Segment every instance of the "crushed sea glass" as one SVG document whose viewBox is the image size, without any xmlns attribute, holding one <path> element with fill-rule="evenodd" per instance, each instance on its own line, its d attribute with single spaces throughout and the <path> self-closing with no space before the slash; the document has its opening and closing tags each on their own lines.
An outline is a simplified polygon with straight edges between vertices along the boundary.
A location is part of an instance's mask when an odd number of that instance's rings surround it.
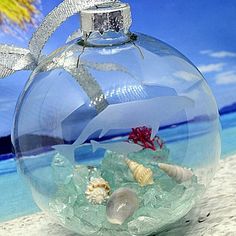
<svg viewBox="0 0 236 236">
<path fill-rule="evenodd" d="M 157 164 L 160 162 L 164 163 L 168 163 L 169 149 L 164 145 L 162 149 L 158 148 L 154 151 L 150 149 L 145 149 L 139 152 L 126 155 L 122 155 L 111 151 L 106 151 L 103 159 L 99 165 L 95 167 L 90 167 L 83 165 L 78 165 L 74 167 L 66 158 L 59 154 L 55 154 L 52 163 L 53 175 L 57 185 L 57 190 L 49 203 L 49 211 L 54 213 L 57 218 L 68 228 L 84 235 L 105 236 L 114 235 L 118 236 L 141 235 L 149 235 L 153 232 L 157 232 L 161 230 L 166 226 L 174 222 L 189 212 L 204 190 L 204 185 L 198 184 L 197 177 L 193 176 L 191 180 L 178 184 L 159 169 Z M 118 189 L 123 187 L 131 189 L 136 193 L 139 199 L 139 208 L 121 225 L 112 224 L 107 220 L 106 211 L 106 202 L 96 205 L 89 202 L 86 197 L 85 192 L 91 178 L 102 178 L 109 183 L 111 189 L 111 193 Z M 144 166 L 151 169 L 153 173 L 154 184 L 142 187 L 136 182 L 125 161 L 126 158 L 142 164 Z"/>
</svg>

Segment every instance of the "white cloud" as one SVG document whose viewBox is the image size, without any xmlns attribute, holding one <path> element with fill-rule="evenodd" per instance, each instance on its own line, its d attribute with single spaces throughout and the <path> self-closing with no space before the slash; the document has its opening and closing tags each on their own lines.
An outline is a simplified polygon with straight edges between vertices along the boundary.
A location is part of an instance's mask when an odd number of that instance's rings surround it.
<svg viewBox="0 0 236 236">
<path fill-rule="evenodd" d="M 209 54 L 211 57 L 220 58 L 232 57 L 236 57 L 236 53 L 234 52 L 224 51 L 221 51 L 217 52 L 213 52 Z"/>
<path fill-rule="evenodd" d="M 200 51 L 201 54 L 211 56 L 209 57 L 218 58 L 235 58 L 236 56 L 236 52 L 224 51 L 214 51 L 208 50 L 207 50 Z"/>
<path fill-rule="evenodd" d="M 181 79 L 188 81 L 197 80 L 195 79 L 199 80 L 200 76 L 199 78 L 199 74 L 195 74 L 185 71 L 178 71 L 174 73 L 174 76 Z"/>
<path fill-rule="evenodd" d="M 202 65 L 198 66 L 198 68 L 202 73 L 206 73 L 217 72 L 222 71 L 223 68 L 225 64 L 223 63 L 216 63 L 218 64 L 214 64 Z"/>
<path fill-rule="evenodd" d="M 227 72 L 220 73 L 216 75 L 215 79 L 217 84 L 222 85 L 232 84 L 236 83 L 236 71 L 225 71 Z"/>
<path fill-rule="evenodd" d="M 211 50 L 203 50 L 199 52 L 201 53 L 200 54 L 206 55 L 204 54 L 209 54 L 213 51 Z"/>
</svg>

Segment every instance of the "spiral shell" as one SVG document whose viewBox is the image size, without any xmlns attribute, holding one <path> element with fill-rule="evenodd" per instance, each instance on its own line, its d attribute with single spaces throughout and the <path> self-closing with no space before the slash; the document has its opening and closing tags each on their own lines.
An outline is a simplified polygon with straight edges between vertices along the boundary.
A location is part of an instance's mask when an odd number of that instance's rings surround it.
<svg viewBox="0 0 236 236">
<path fill-rule="evenodd" d="M 85 193 L 88 200 L 90 202 L 94 204 L 101 204 L 106 201 L 109 197 L 110 189 L 110 187 L 107 181 L 106 181 L 102 178 L 96 178 L 92 179 L 87 187 L 87 189 Z"/>
<path fill-rule="evenodd" d="M 167 164 L 161 163 L 158 164 L 158 165 L 160 169 L 164 171 L 167 175 L 173 179 L 178 183 L 186 182 L 187 181 L 191 179 L 193 175 L 193 172 L 190 170 L 179 166 Z"/>
<path fill-rule="evenodd" d="M 153 173 L 151 169 L 149 168 L 144 167 L 143 165 L 136 162 L 132 161 L 128 159 L 126 159 L 126 162 L 130 170 L 132 171 L 134 179 L 142 186 L 150 185 L 154 183 L 153 178 Z"/>
</svg>

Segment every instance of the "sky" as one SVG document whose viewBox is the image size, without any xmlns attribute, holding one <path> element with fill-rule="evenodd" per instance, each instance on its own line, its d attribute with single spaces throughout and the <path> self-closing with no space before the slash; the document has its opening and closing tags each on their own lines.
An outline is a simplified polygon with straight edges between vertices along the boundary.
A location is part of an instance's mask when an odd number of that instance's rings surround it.
<svg viewBox="0 0 236 236">
<path fill-rule="evenodd" d="M 137 32 L 141 32 L 155 37 L 175 47 L 192 61 L 204 75 L 216 98 L 219 108 L 236 102 L 236 13 L 236 0 L 141 0 L 125 0 L 131 5 L 133 14 L 133 22 L 132 31 Z M 19 72 L 14 75 L 0 81 L 0 136 L 4 136 L 9 134 L 12 126 L 12 119 L 16 101 L 25 83 L 29 76 L 30 72 Z M 48 53 L 64 44 L 69 34 L 76 30 L 79 26 L 79 16 L 74 16 L 60 27 L 49 41 L 43 53 Z M 0 32 L 0 43 L 13 44 L 22 47 L 27 47 L 28 42 L 34 30 L 30 28 L 24 35 L 24 39 L 15 38 L 10 35 L 6 35 Z M 60 0 L 42 0 L 42 14 L 46 15 L 57 5 L 62 1 Z"/>
</svg>

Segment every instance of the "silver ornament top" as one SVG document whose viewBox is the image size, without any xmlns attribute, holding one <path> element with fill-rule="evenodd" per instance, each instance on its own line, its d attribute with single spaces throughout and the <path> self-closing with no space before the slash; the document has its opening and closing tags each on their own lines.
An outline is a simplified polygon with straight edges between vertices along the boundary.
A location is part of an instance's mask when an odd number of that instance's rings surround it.
<svg viewBox="0 0 236 236">
<path fill-rule="evenodd" d="M 94 32 L 98 32 L 102 34 L 109 31 L 113 31 L 118 32 L 123 31 L 126 33 L 128 32 L 132 22 L 131 16 L 131 12 L 129 4 L 118 2 L 120 1 L 113 1 L 113 2 L 97 5 L 87 9 L 81 11 L 81 31 L 82 31 L 84 35 L 89 34 Z"/>
</svg>

